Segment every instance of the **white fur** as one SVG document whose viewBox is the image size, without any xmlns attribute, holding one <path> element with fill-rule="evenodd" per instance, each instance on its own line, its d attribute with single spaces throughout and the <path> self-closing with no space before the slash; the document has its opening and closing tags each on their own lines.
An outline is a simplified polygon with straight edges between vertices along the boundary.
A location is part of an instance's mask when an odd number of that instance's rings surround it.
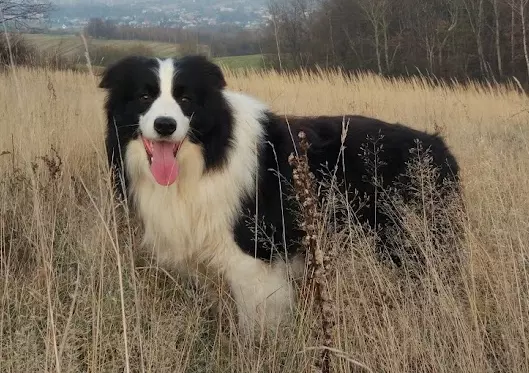
<svg viewBox="0 0 529 373">
<path fill-rule="evenodd" d="M 171 139 L 175 142 L 179 142 L 183 140 L 189 129 L 190 119 L 186 117 L 178 104 L 172 94 L 172 86 L 173 78 L 176 73 L 174 66 L 174 61 L 171 59 L 158 60 L 159 66 L 156 72 L 159 79 L 160 89 L 160 93 L 148 110 L 144 115 L 140 116 L 139 122 L 139 126 L 143 136 L 152 140 L 160 138 L 154 129 L 154 121 L 160 117 L 170 117 L 176 120 L 177 124 L 176 131 L 172 134 Z"/>
<path fill-rule="evenodd" d="M 263 130 L 259 121 L 267 107 L 257 101 L 239 93 L 224 91 L 224 97 L 232 107 L 234 115 L 234 133 L 233 146 L 226 165 L 222 170 L 204 173 L 204 161 L 200 147 L 186 140 L 182 144 L 177 156 L 180 167 L 180 172 L 176 183 L 168 187 L 158 185 L 152 180 L 144 148 L 140 140 L 134 140 L 126 148 L 125 159 L 129 175 L 131 196 L 144 223 L 145 231 L 143 244 L 154 249 L 159 262 L 175 266 L 188 272 L 203 266 L 226 278 L 238 307 L 240 325 L 247 332 L 252 332 L 255 326 L 264 322 L 273 327 L 289 309 L 294 299 L 294 291 L 288 276 L 286 263 L 280 262 L 269 264 L 243 253 L 234 240 L 232 228 L 241 209 L 241 202 L 244 196 L 254 194 L 256 185 L 257 145 L 263 141 Z M 167 81 L 171 69 L 163 62 L 160 69 L 162 83 Z M 166 92 L 168 88 L 164 86 L 162 108 L 173 105 Z"/>
</svg>

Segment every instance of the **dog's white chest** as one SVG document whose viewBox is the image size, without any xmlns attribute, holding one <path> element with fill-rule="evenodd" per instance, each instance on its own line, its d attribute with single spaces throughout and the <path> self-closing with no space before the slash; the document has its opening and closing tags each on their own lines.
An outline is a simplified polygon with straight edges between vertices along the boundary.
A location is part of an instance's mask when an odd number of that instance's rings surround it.
<svg viewBox="0 0 529 373">
<path fill-rule="evenodd" d="M 137 210 L 144 224 L 144 244 L 153 247 L 160 261 L 178 262 L 188 260 L 199 261 L 209 261 L 233 243 L 233 224 L 239 211 L 240 201 L 236 185 L 229 185 L 229 179 L 223 178 L 207 177 L 202 179 L 200 183 L 193 188 L 189 188 L 176 185 L 169 187 L 163 187 L 150 183 L 143 183 L 135 188 L 133 197 L 136 202 Z"/>
</svg>

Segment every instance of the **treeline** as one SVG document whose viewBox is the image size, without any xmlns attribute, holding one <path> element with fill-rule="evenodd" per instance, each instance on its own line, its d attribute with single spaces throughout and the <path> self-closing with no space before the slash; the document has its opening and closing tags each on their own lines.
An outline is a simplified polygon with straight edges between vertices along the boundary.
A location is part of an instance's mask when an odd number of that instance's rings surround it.
<svg viewBox="0 0 529 373">
<path fill-rule="evenodd" d="M 94 38 L 103 39 L 135 40 L 167 42 L 181 45 L 179 50 L 188 53 L 193 53 L 204 49 L 199 46 L 206 46 L 211 56 L 215 57 L 235 55 L 244 55 L 261 53 L 260 42 L 261 36 L 258 32 L 251 30 L 246 30 L 235 27 L 224 26 L 220 27 L 196 28 L 190 29 L 158 27 L 135 27 L 123 25 L 118 25 L 109 20 L 103 20 L 99 18 L 92 18 L 85 28 L 85 34 Z"/>
<path fill-rule="evenodd" d="M 341 67 L 347 70 L 368 70 L 387 75 L 430 74 L 443 78 L 467 78 L 497 80 L 515 76 L 527 86 L 529 82 L 528 24 L 528 0 L 271 0 L 270 11 L 272 17 L 262 42 L 265 51 L 276 55 L 275 66 L 283 68 Z"/>
</svg>

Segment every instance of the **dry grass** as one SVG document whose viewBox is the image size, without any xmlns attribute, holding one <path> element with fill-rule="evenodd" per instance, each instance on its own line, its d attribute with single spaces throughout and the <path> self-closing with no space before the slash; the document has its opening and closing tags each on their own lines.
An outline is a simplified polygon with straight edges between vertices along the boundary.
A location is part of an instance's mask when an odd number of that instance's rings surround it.
<svg viewBox="0 0 529 373">
<path fill-rule="evenodd" d="M 210 372 L 306 372 L 319 354 L 317 341 L 310 330 L 317 324 L 307 304 L 301 303 L 296 323 L 255 349 L 239 344 L 233 326 L 234 318 L 228 306 L 218 317 L 202 289 L 194 289 L 180 283 L 172 273 L 150 266 L 147 258 L 133 259 L 138 228 L 112 212 L 103 145 L 102 95 L 92 77 L 81 73 L 20 70 L 0 75 L 0 154 L 0 172 L 0 372 L 119 372 Z M 332 296 L 336 303 L 333 372 L 529 372 L 529 298 L 528 294 L 529 212 L 529 118 L 527 98 L 511 89 L 430 88 L 421 81 L 389 81 L 367 75 L 348 82 L 338 75 L 282 78 L 272 73 L 262 75 L 227 76 L 230 85 L 270 102 L 275 109 L 300 114 L 330 114 L 353 112 L 406 123 L 419 129 L 441 128 L 462 165 L 467 211 L 464 221 L 466 239 L 459 249 L 469 254 L 470 262 L 459 267 L 459 275 L 445 279 L 435 253 L 426 251 L 433 263 L 419 283 L 396 273 L 376 262 L 363 235 L 348 231 L 348 245 L 337 239 L 324 242 L 328 249 L 339 245 L 341 254 L 333 273 Z M 53 158 L 52 146 L 57 149 L 63 165 Z"/>
</svg>

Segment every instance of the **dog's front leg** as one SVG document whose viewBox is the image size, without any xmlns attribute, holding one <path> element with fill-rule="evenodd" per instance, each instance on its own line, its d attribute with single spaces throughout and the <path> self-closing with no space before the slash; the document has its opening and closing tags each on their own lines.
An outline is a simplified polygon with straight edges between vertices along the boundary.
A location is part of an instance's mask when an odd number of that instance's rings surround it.
<svg viewBox="0 0 529 373">
<path fill-rule="evenodd" d="M 294 305 L 295 299 L 294 289 L 289 279 L 286 265 L 281 262 L 273 264 L 252 257 L 242 252 L 233 259 L 227 268 L 226 275 L 235 301 L 237 306 L 239 327 L 244 336 L 255 337 L 255 332 L 272 331 L 276 330 L 280 323 L 288 317 Z"/>
</svg>

